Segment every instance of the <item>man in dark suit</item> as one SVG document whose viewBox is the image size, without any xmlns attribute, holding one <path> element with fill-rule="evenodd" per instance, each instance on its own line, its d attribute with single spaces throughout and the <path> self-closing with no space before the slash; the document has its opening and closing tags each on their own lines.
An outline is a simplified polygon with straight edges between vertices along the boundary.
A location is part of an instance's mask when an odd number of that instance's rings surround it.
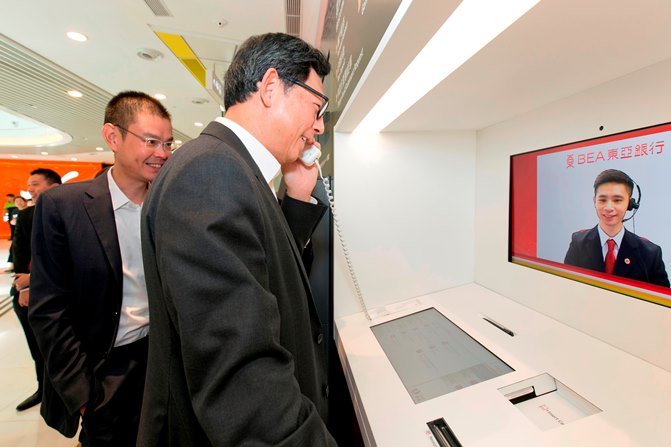
<svg viewBox="0 0 671 447">
<path fill-rule="evenodd" d="M 115 157 L 115 166 L 93 180 L 63 185 L 42 195 L 36 207 L 34 222 L 31 290 L 29 318 L 45 360 L 47 370 L 41 413 L 47 423 L 69 437 L 74 436 L 82 419 L 80 439 L 83 446 L 135 446 L 146 370 L 148 322 L 149 315 L 140 246 L 140 215 L 147 187 L 174 149 L 170 115 L 159 101 L 141 92 L 122 92 L 111 99 L 106 108 L 102 134 Z"/>
<path fill-rule="evenodd" d="M 623 223 L 625 213 L 638 208 L 638 203 L 632 196 L 634 183 L 627 174 L 619 170 L 609 169 L 600 173 L 594 181 L 594 203 L 599 223 L 594 228 L 573 233 L 570 245 L 565 257 L 564 263 L 570 265 L 598 271 L 639 281 L 669 287 L 669 280 L 662 257 L 662 251 L 659 246 L 625 229 Z"/>
<path fill-rule="evenodd" d="M 329 100 L 323 95 L 322 79 L 331 69 L 323 55 L 300 39 L 283 34 L 268 34 L 249 38 L 237 52 L 225 78 L 225 117 L 210 123 L 198 138 L 185 144 L 165 166 L 152 185 L 143 209 L 142 240 L 152 325 L 139 446 L 331 445 L 335 443 L 325 426 L 327 388 L 323 345 L 325 341 L 300 253 L 306 239 L 293 237 L 280 208 L 292 206 L 316 218 L 303 220 L 313 226 L 326 207 L 309 203 L 317 175 L 317 166 L 307 167 L 297 160 L 300 153 L 314 144 L 315 135 L 324 132 L 323 114 Z M 296 176 L 306 179 L 300 188 L 289 189 L 280 207 L 269 184 L 281 168 L 286 182 Z"/>
<path fill-rule="evenodd" d="M 31 238 L 34 212 L 35 208 L 31 206 L 20 211 L 16 221 L 15 231 L 11 248 L 13 255 L 15 275 L 10 294 L 13 298 L 13 306 L 25 335 L 31 355 L 34 361 L 38 385 L 37 391 L 17 405 L 16 410 L 23 411 L 40 403 L 42 399 L 44 367 L 44 362 L 28 319 L 28 314 L 31 256 Z M 33 201 L 37 202 L 40 194 L 62 183 L 60 175 L 51 169 L 39 168 L 30 172 L 27 189 Z"/>
</svg>

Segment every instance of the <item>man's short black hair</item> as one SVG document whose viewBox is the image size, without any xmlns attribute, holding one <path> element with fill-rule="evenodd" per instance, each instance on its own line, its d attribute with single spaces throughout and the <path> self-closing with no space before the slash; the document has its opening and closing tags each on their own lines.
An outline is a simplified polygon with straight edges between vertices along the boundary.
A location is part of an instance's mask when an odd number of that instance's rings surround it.
<svg viewBox="0 0 671 447">
<path fill-rule="evenodd" d="M 46 168 L 38 168 L 30 172 L 30 175 L 42 175 L 45 179 L 48 184 L 62 184 L 61 178 L 59 174 L 53 170 Z"/>
<path fill-rule="evenodd" d="M 280 78 L 284 81 L 291 79 L 305 82 L 313 68 L 318 76 L 322 79 L 329 74 L 331 67 L 325 56 L 318 50 L 300 38 L 282 33 L 268 33 L 248 38 L 237 51 L 225 75 L 224 84 L 224 105 L 226 109 L 235 104 L 244 102 L 251 94 L 257 91 L 257 83 L 261 81 L 268 69 L 275 68 Z M 285 89 L 293 88 L 294 84 L 285 81 Z"/>
<path fill-rule="evenodd" d="M 594 182 L 594 193 L 596 197 L 598 187 L 606 183 L 611 183 L 624 184 L 630 197 L 633 195 L 634 182 L 628 175 L 622 171 L 614 169 L 609 169 L 601 172 L 596 178 Z"/>
<path fill-rule="evenodd" d="M 114 96 L 108 103 L 105 110 L 104 123 L 110 123 L 122 127 L 120 130 L 125 139 L 126 134 L 125 130 L 133 123 L 138 113 L 143 112 L 147 112 L 165 119 L 170 120 L 171 116 L 165 107 L 155 98 L 145 93 L 137 91 L 123 91 Z"/>
</svg>

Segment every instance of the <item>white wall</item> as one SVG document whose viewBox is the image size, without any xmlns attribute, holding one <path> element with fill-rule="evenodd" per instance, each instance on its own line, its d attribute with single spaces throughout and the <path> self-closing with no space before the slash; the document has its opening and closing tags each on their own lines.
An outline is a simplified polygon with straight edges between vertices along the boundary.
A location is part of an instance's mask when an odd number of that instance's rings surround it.
<svg viewBox="0 0 671 447">
<path fill-rule="evenodd" d="M 475 239 L 475 281 L 482 285 L 650 362 L 671 371 L 671 309 L 586 285 L 507 262 L 508 238 L 509 168 L 509 156 L 513 154 L 656 124 L 671 121 L 671 63 L 670 59 L 527 114 L 480 131 L 477 135 L 477 161 Z M 671 231 L 671 223 L 665 222 L 666 227 Z M 598 129 L 602 124 L 605 128 L 601 133 Z"/>
<path fill-rule="evenodd" d="M 366 137 L 356 134 L 335 134 L 335 183 L 334 187 L 336 210 L 366 304 L 369 309 L 451 287 L 472 282 L 474 278 L 475 131 L 385 134 Z M 334 265 L 335 317 L 361 312 L 336 234 L 334 242 L 335 261 Z"/>
</svg>

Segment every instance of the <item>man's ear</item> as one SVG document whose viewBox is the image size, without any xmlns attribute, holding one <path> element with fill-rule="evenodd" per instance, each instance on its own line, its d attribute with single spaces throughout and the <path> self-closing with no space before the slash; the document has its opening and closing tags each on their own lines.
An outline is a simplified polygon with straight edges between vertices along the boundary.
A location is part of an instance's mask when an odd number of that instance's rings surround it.
<svg viewBox="0 0 671 447">
<path fill-rule="evenodd" d="M 265 107 L 271 107 L 274 98 L 276 99 L 279 93 L 279 89 L 283 88 L 283 84 L 275 68 L 269 68 L 261 79 L 257 84 L 260 98 L 262 103 Z"/>
<path fill-rule="evenodd" d="M 102 135 L 106 142 L 109 148 L 115 153 L 119 142 L 118 140 L 120 137 L 115 126 L 110 123 L 105 123 L 101 130 Z"/>
</svg>

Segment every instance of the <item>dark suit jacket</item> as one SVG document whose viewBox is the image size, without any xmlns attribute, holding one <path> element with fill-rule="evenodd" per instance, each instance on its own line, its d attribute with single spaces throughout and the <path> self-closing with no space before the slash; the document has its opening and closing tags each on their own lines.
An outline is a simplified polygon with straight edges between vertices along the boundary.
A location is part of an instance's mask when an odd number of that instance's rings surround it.
<svg viewBox="0 0 671 447">
<path fill-rule="evenodd" d="M 142 239 L 145 272 L 149 296 L 151 325 L 148 369 L 138 446 L 234 446 L 249 445 L 318 446 L 335 444 L 322 419 L 326 412 L 327 379 L 321 343 L 325 340 L 314 305 L 308 280 L 300 259 L 301 254 L 278 204 L 257 166 L 238 138 L 227 128 L 216 122 L 210 124 L 199 137 L 182 146 L 164 166 L 151 187 L 143 208 Z M 285 198 L 281 207 L 302 203 Z M 312 222 L 313 226 L 326 207 L 321 207 Z"/>
<path fill-rule="evenodd" d="M 42 193 L 36 207 L 34 222 L 29 318 L 45 360 L 47 375 L 41 413 L 48 424 L 67 436 L 74 436 L 78 427 L 80 407 L 88 402 L 90 393 L 95 385 L 92 373 L 112 348 L 118 327 L 122 296 L 122 277 L 121 258 L 111 198 L 106 175 L 90 181 L 65 184 Z"/>
<path fill-rule="evenodd" d="M 625 233 L 618 251 L 616 262 L 613 273 L 614 275 L 662 286 L 669 287 L 669 281 L 663 260 L 661 247 L 625 229 Z M 603 272 L 605 271 L 605 264 L 597 225 L 594 228 L 573 233 L 571 242 L 563 263 L 570 265 Z"/>
<path fill-rule="evenodd" d="M 15 227 L 12 245 L 12 260 L 15 273 L 30 273 L 31 251 L 31 238 L 34 212 L 36 207 L 31 206 L 20 211 L 17 220 Z"/>
</svg>

